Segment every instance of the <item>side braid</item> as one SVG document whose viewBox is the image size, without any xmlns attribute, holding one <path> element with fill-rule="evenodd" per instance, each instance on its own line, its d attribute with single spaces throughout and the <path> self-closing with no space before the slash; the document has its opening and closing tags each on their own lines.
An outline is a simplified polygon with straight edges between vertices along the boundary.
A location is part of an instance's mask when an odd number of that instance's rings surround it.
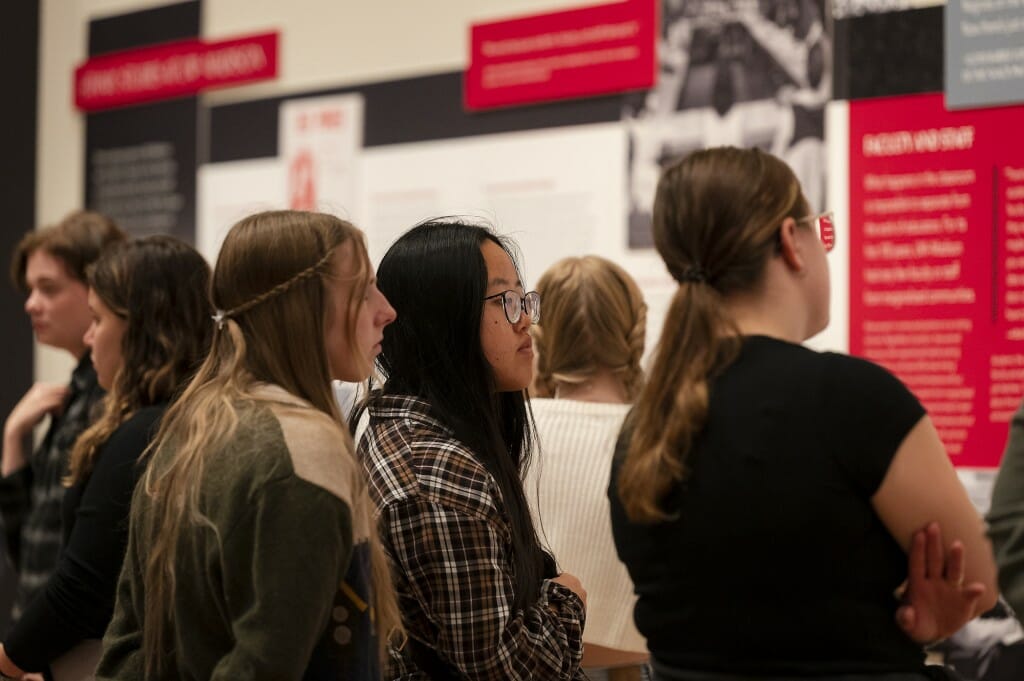
<svg viewBox="0 0 1024 681">
<path fill-rule="evenodd" d="M 285 281 L 230 310 L 224 311 L 221 314 L 224 319 L 234 318 L 259 305 L 286 292 L 295 286 L 306 281 L 315 276 L 319 275 L 329 263 L 334 253 L 334 249 L 330 248 L 319 261 Z"/>
<path fill-rule="evenodd" d="M 634 400 L 639 392 L 644 379 L 644 374 L 641 364 L 641 360 L 644 352 L 646 332 L 647 305 L 641 300 L 636 321 L 629 333 L 627 339 L 629 350 L 629 362 L 624 371 L 624 382 L 629 400 Z"/>
<path fill-rule="evenodd" d="M 556 389 L 556 383 L 549 366 L 550 343 L 548 338 L 543 332 L 542 326 L 532 326 L 530 332 L 536 346 L 537 352 L 536 371 L 532 388 L 532 395 L 538 397 L 553 397 Z"/>
<path fill-rule="evenodd" d="M 635 284 L 630 280 L 625 279 L 625 272 L 618 275 L 618 281 L 622 287 L 621 303 L 627 307 L 619 314 L 622 321 L 632 320 L 632 325 L 627 329 L 622 329 L 621 335 L 606 339 L 608 343 L 614 341 L 615 356 L 621 359 L 621 363 L 609 368 L 619 377 L 625 390 L 628 401 L 632 402 L 636 399 L 644 380 L 644 373 L 641 363 L 644 353 L 646 334 L 647 306 Z"/>
</svg>

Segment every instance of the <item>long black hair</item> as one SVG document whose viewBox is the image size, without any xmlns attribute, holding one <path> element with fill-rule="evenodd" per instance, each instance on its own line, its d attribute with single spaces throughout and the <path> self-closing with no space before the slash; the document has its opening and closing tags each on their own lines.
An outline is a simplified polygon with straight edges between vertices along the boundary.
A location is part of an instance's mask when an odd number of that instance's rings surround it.
<svg viewBox="0 0 1024 681">
<path fill-rule="evenodd" d="M 417 224 L 388 249 L 377 270 L 378 287 L 398 313 L 396 321 L 384 329 L 382 349 L 376 364 L 386 382 L 381 392 L 386 395 L 413 395 L 428 403 L 432 416 L 450 428 L 496 480 L 508 517 L 515 577 L 514 610 L 524 608 L 538 599 L 544 574 L 544 557 L 527 505 L 521 476 L 530 463 L 534 432 L 525 391 L 497 392 L 492 368 L 484 355 L 480 339 L 481 320 L 489 273 L 480 247 L 488 240 L 499 245 L 516 264 L 514 245 L 482 226 L 445 218 Z"/>
</svg>

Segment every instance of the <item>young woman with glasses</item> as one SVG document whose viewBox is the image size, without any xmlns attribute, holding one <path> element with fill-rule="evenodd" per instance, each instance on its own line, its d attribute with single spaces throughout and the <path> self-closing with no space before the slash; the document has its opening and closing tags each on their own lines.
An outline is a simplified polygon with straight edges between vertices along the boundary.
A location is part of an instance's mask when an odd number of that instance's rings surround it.
<svg viewBox="0 0 1024 681">
<path fill-rule="evenodd" d="M 377 282 L 398 313 L 397 321 L 385 330 L 378 365 L 385 383 L 368 401 L 369 425 L 357 448 L 367 472 L 385 546 L 392 560 L 408 643 L 393 653 L 389 679 L 574 679 L 579 674 L 585 593 L 575 576 L 558 573 L 537 539 L 520 478 L 529 463 L 533 438 L 525 392 L 532 378 L 533 353 L 529 327 L 540 318 L 540 296 L 526 292 L 508 243 L 482 227 L 460 222 L 432 221 L 413 228 L 394 243 L 380 263 Z"/>
<path fill-rule="evenodd" d="M 929 678 L 920 642 L 948 634 L 996 601 L 993 561 L 981 521 L 960 484 L 935 429 L 918 400 L 888 371 L 857 357 L 812 351 L 800 344 L 826 327 L 829 320 L 829 271 L 826 254 L 835 233 L 827 216 L 813 216 L 792 171 L 778 159 L 755 149 L 718 148 L 695 152 L 664 171 L 654 204 L 654 243 L 678 285 L 646 383 L 624 428 L 609 492 L 616 545 L 637 590 L 636 623 L 647 639 L 657 678 L 708 681 L 753 677 L 907 681 Z M 908 577 L 908 552 L 912 609 L 903 608 L 894 593 Z M 942 545 L 936 535 L 934 521 L 948 540 Z"/>
</svg>

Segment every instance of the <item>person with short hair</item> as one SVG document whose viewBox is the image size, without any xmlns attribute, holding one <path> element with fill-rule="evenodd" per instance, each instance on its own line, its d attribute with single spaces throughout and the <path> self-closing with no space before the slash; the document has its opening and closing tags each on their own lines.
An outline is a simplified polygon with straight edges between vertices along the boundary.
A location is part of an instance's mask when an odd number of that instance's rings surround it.
<svg viewBox="0 0 1024 681">
<path fill-rule="evenodd" d="M 536 287 L 544 303 L 544 316 L 531 330 L 537 356 L 536 373 L 530 403 L 536 424 L 539 462 L 528 471 L 524 484 L 532 511 L 550 549 L 563 567 L 579 577 L 588 587 L 588 607 L 582 664 L 589 676 L 617 681 L 640 679 L 648 655 L 645 641 L 633 624 L 632 611 L 636 600 L 628 573 L 615 556 L 606 492 L 617 435 L 644 378 L 640 363 L 644 350 L 647 306 L 635 281 L 624 269 L 602 257 L 589 255 L 559 260 L 540 276 Z"/>
<path fill-rule="evenodd" d="M 61 505 L 65 490 L 61 482 L 67 471 L 69 453 L 77 437 L 87 428 L 104 393 L 97 381 L 89 349 L 83 338 L 91 322 L 86 271 L 110 245 L 124 241 L 126 235 L 106 216 L 90 211 L 75 211 L 55 225 L 26 234 L 16 248 L 11 265 L 11 277 L 16 287 L 27 295 L 25 307 L 38 342 L 70 353 L 78 363 L 68 384 L 36 382 L 8 415 L 4 427 L 0 488 L 0 505 L 9 553 L 19 575 L 10 620 L 15 624 L 36 593 L 45 585 L 56 567 L 61 546 Z M 34 429 L 49 414 L 49 429 L 34 452 L 26 447 Z"/>
<path fill-rule="evenodd" d="M 210 267 L 195 249 L 174 237 L 154 236 L 110 246 L 87 270 L 91 322 L 83 340 L 90 348 L 98 382 L 106 391 L 101 417 L 79 436 L 72 450 L 63 503 L 62 550 L 56 571 L 29 604 L 0 647 L 0 673 L 18 677 L 23 671 L 52 673 L 60 679 L 69 666 L 91 672 L 98 660 L 100 641 L 114 610 L 116 587 L 128 540 L 128 513 L 134 487 L 143 469 L 143 455 L 169 403 L 177 396 L 208 349 L 211 334 L 206 293 Z"/>
<path fill-rule="evenodd" d="M 887 370 L 863 359 L 806 348 L 802 343 L 828 325 L 830 294 L 827 255 L 836 238 L 831 214 L 813 214 L 791 168 L 761 150 L 725 147 L 696 151 L 664 170 L 653 207 L 655 248 L 678 283 L 645 384 L 621 435 L 609 490 L 614 538 L 637 590 L 636 623 L 647 641 L 658 681 L 725 680 L 769 677 L 817 679 L 923 681 L 935 672 L 925 666 L 922 643 L 951 633 L 996 602 L 995 567 L 981 519 L 962 487 L 931 420 L 913 394 Z M 907 581 L 911 610 L 893 594 Z"/>
</svg>

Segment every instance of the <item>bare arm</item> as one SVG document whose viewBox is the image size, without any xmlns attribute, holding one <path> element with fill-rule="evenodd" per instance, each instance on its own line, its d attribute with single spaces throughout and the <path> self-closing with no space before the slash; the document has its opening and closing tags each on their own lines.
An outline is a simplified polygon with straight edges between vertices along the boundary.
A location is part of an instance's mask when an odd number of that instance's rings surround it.
<svg viewBox="0 0 1024 681">
<path fill-rule="evenodd" d="M 0 463 L 0 476 L 6 477 L 16 472 L 24 467 L 28 463 L 24 450 L 23 437 L 9 434 L 5 428 L 2 453 Z"/>
<path fill-rule="evenodd" d="M 997 599 L 996 572 L 991 545 L 985 534 L 983 523 L 962 486 L 930 419 L 925 415 L 910 431 L 898 449 L 878 490 L 872 498 L 873 507 L 894 538 L 910 554 L 915 533 L 935 521 L 942 529 L 941 546 L 944 554 L 949 554 L 957 543 L 962 545 L 963 561 L 962 582 L 983 584 L 985 591 L 978 599 L 972 617 L 994 606 Z"/>
</svg>

